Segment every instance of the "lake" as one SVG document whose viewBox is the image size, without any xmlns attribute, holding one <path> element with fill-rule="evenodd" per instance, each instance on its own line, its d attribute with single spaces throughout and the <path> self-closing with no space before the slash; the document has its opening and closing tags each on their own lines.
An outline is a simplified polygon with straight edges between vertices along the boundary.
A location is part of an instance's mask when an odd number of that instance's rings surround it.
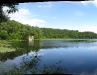
<svg viewBox="0 0 97 75">
<path fill-rule="evenodd" d="M 30 61 L 30 56 L 32 56 L 36 54 L 37 52 L 38 56 L 41 56 L 40 59 L 39 63 L 40 67 L 44 64 L 46 64 L 50 65 L 55 63 L 61 60 L 62 60 L 61 65 L 60 63 L 60 67 L 65 67 L 66 69 L 65 73 L 70 74 L 83 74 L 87 75 L 91 74 L 92 75 L 96 73 L 97 73 L 97 40 L 95 39 L 78 39 L 80 40 L 74 39 L 76 40 L 35 40 L 31 42 L 15 42 L 11 45 L 16 49 L 20 49 L 21 50 L 17 50 L 12 52 L 2 53 L 0 53 L 0 69 L 4 68 L 6 69 L 10 68 L 13 64 L 15 64 L 19 66 L 22 61 L 23 63 L 23 60 L 22 60 L 24 56 L 28 58 Z"/>
</svg>

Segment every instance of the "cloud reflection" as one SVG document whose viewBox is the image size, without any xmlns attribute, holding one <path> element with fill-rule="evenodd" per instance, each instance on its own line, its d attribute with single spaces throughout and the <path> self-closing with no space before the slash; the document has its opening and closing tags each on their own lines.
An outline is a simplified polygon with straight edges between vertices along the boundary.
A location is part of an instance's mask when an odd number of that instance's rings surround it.
<svg viewBox="0 0 97 75">
<path fill-rule="evenodd" d="M 35 55 L 39 56 L 43 56 L 45 54 L 43 53 L 37 53 L 32 51 L 29 53 L 27 54 L 31 56 L 34 55 L 35 57 Z"/>
<path fill-rule="evenodd" d="M 84 72 L 79 75 L 97 75 L 97 69 L 92 73 Z"/>
</svg>

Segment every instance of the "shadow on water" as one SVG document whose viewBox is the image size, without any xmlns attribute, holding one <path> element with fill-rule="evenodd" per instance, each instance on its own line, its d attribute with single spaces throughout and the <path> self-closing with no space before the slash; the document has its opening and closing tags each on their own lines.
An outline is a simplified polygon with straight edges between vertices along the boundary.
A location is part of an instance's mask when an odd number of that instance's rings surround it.
<svg viewBox="0 0 97 75">
<path fill-rule="evenodd" d="M 85 42 L 83 43 L 90 42 L 96 42 L 96 40 L 35 40 L 33 41 L 28 42 L 30 41 L 25 41 L 19 42 L 21 41 L 16 41 L 11 43 L 11 47 L 15 49 L 15 51 L 3 53 L 0 53 L 0 61 L 6 61 L 7 59 L 11 59 L 11 60 L 18 56 L 25 54 L 27 54 L 31 51 L 33 51 L 37 52 L 41 49 L 45 49 L 60 48 L 67 48 L 71 46 L 72 48 L 74 46 L 79 47 L 77 46 L 79 42 L 83 42 L 81 43 Z M 75 44 L 71 45 L 71 43 L 75 42 L 73 43 L 78 42 L 74 45 Z"/>
<path fill-rule="evenodd" d="M 31 44 L 28 42 L 29 41 L 19 42 L 15 41 L 17 42 L 12 42 L 11 45 L 11 47 L 15 49 L 15 51 L 3 53 L 0 53 L 0 61 L 4 61 L 3 62 L 7 60 L 7 59 L 11 59 L 11 60 L 18 56 L 25 54 L 27 54 L 31 51 L 33 51 L 38 52 L 40 48 L 39 43 L 39 41 L 35 41 L 34 45 L 32 47 L 31 45 L 33 42 L 31 42 Z"/>
<path fill-rule="evenodd" d="M 14 48 L 15 50 L 15 51 L 3 53 L 0 53 L 0 61 L 4 61 L 3 62 L 7 60 L 7 59 L 11 59 L 11 60 L 18 56 L 25 54 L 27 54 L 31 51 L 33 51 L 37 52 L 41 49 L 45 49 L 54 48 L 62 47 L 59 45 L 60 46 L 56 45 L 53 45 L 53 42 L 47 41 L 45 41 L 35 40 L 30 42 L 28 41 L 21 41 L 23 42 L 17 41 L 10 43 L 11 44 L 11 48 Z M 67 47 L 67 46 L 66 45 L 66 47 Z"/>
<path fill-rule="evenodd" d="M 1 70 L 0 74 L 5 75 L 5 74 L 7 75 L 11 74 L 9 75 L 19 74 L 17 75 L 26 74 L 65 74 L 66 68 L 62 67 L 60 67 L 60 63 L 63 62 L 61 60 L 58 62 L 54 64 L 50 65 L 45 64 L 42 66 L 40 65 L 41 59 L 39 58 L 41 58 L 40 54 L 39 56 L 37 52 L 33 52 L 35 53 L 30 56 L 28 54 L 25 58 L 25 56 L 22 58 L 23 62 L 22 61 L 20 66 L 14 65 L 13 66 L 13 67 L 7 70 L 2 69 L 2 72 Z"/>
<path fill-rule="evenodd" d="M 11 44 L 14 49 L 16 49 L 16 51 L 3 53 L 0 53 L 0 61 L 3 61 L 4 62 L 9 59 L 13 60 L 14 58 L 20 56 L 24 54 L 30 54 L 28 53 L 32 51 L 35 52 L 36 56 L 29 57 L 31 58 L 29 59 L 26 57 L 23 58 L 23 64 L 22 62 L 20 67 L 22 68 L 22 69 L 18 68 L 19 67 L 14 66 L 15 69 L 20 70 L 21 74 L 23 70 L 23 74 L 24 72 L 29 73 L 30 73 L 30 72 L 34 74 L 36 73 L 40 73 L 40 71 L 45 74 L 49 72 L 50 74 L 54 70 L 57 70 L 58 69 L 59 71 L 61 70 L 63 71 L 62 69 L 58 68 L 56 66 L 55 64 L 51 66 L 54 66 L 52 67 L 45 65 L 40 67 L 39 68 L 39 64 L 41 56 L 39 56 L 38 57 L 37 52 L 39 52 L 40 49 L 44 49 L 47 50 L 45 49 L 60 48 L 67 48 L 75 46 L 74 47 L 76 46 L 77 48 L 77 46 L 79 43 L 79 42 L 83 43 L 90 42 L 95 42 L 97 41 L 93 41 L 89 40 L 90 41 L 86 40 L 35 40 L 31 42 L 26 41 L 22 42 L 12 42 Z M 46 68 L 48 68 L 51 70 L 49 71 L 50 70 L 45 71 L 45 67 Z M 35 71 L 30 68 L 34 68 L 33 69 L 35 68 L 36 71 L 34 72 Z M 12 73 L 15 72 L 13 69 Z M 75 41 L 77 43 L 74 45 Z M 54 68 L 56 67 L 57 68 L 57 69 L 55 69 Z M 52 69 L 53 67 L 53 69 L 52 71 L 51 67 Z M 42 70 L 43 68 L 44 70 Z M 62 71 L 61 73 L 63 73 Z M 72 43 L 74 44 L 71 44 Z M 34 66 L 33 65 L 34 63 Z M 24 71 L 23 69 L 24 68 Z M 66 72 L 66 69 L 65 70 Z"/>
</svg>

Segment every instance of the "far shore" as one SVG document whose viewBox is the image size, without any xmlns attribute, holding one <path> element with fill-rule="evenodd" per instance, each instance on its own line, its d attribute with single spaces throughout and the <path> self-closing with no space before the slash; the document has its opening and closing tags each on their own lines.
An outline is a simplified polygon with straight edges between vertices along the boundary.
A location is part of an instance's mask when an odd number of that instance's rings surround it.
<svg viewBox="0 0 97 75">
<path fill-rule="evenodd" d="M 49 39 L 33 39 L 36 40 L 97 40 L 97 39 L 69 39 L 71 38 L 67 39 L 53 39 L 55 38 L 51 39 L 47 38 Z M 3 42 L 10 43 L 16 41 L 28 41 L 26 40 L 0 40 L 0 43 L 5 43 Z"/>
</svg>

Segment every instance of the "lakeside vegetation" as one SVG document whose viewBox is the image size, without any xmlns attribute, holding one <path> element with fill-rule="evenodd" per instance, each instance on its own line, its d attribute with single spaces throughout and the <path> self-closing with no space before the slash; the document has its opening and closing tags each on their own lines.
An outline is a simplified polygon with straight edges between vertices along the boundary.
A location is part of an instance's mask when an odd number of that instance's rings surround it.
<svg viewBox="0 0 97 75">
<path fill-rule="evenodd" d="M 0 53 L 9 52 L 14 51 L 16 50 L 12 48 L 0 47 Z"/>
<path fill-rule="evenodd" d="M 0 53 L 4 53 L 14 51 L 16 50 L 13 48 L 12 49 L 11 42 L 4 40 L 0 40 Z"/>
<path fill-rule="evenodd" d="M 95 39 L 97 38 L 97 34 L 96 33 L 87 31 L 88 32 L 80 32 L 77 30 L 70 30 L 63 28 L 65 29 L 61 29 L 45 28 L 40 28 L 36 26 L 31 26 L 26 24 L 26 25 L 13 20 L 9 20 L 8 22 L 7 19 L 9 19 L 7 15 L 2 14 L 4 12 L 2 11 L 1 11 L 1 15 L 0 22 L 1 22 L 3 23 L 0 23 L 0 61 L 6 61 L 9 57 L 12 61 L 15 57 L 25 54 L 29 54 L 27 53 L 31 50 L 34 50 L 38 52 L 40 49 L 41 48 L 47 48 L 44 46 L 45 47 L 41 47 L 39 43 L 34 42 L 34 43 L 33 47 L 28 47 L 28 44 L 25 45 L 25 43 L 20 44 L 20 43 L 13 44 L 13 42 L 22 41 L 26 41 L 28 40 L 28 36 L 34 36 L 34 41 L 36 40 L 40 41 L 40 39 L 43 40 L 61 40 L 66 39 L 64 40 L 69 40 L 71 41 L 73 39 Z M 13 75 L 17 74 L 15 75 L 27 74 L 31 73 L 32 74 L 64 74 L 64 70 L 65 72 L 66 70 L 63 66 L 61 67 L 57 65 L 55 65 L 59 63 L 54 63 L 54 65 L 45 65 L 41 67 L 43 68 L 39 69 L 38 70 L 37 65 L 39 61 L 39 57 L 38 56 L 34 56 L 31 60 L 32 61 L 30 61 L 25 58 L 24 62 L 18 67 L 18 65 L 13 66 L 12 68 L 8 68 L 8 70 L 7 70 L 3 68 L 2 72 L 0 69 L 0 74 L 3 75 Z M 11 7 L 11 10 L 8 10 L 8 13 L 15 12 L 16 12 L 17 9 L 16 9 L 14 5 L 14 3 L 8 4 L 4 4 L 4 3 L 0 5 L 1 7 L 2 9 L 2 7 L 7 5 L 7 6 Z M 48 46 L 48 48 L 54 48 L 50 46 L 50 47 Z M 18 5 L 18 3 L 15 4 L 16 5 Z M 78 40 L 75 42 L 79 42 Z M 3 21 L 6 21 L 6 22 L 2 22 Z M 72 42 L 74 42 L 73 40 Z M 39 46 L 37 45 L 39 44 Z M 15 51 L 16 50 L 18 51 Z"/>
<path fill-rule="evenodd" d="M 10 21 L 0 23 L 0 52 L 5 59 L 4 62 L 9 55 L 13 55 L 14 57 L 22 54 L 24 53 L 28 53 L 31 49 L 36 48 L 35 49 L 35 51 L 38 51 L 40 47 L 40 46 L 38 47 L 37 43 L 38 41 L 34 43 L 34 45 L 33 48 L 32 47 L 30 48 L 29 46 L 29 49 L 27 44 L 25 47 L 24 43 L 22 44 L 16 43 L 18 44 L 12 44 L 12 42 L 21 41 L 26 41 L 28 40 L 28 36 L 34 36 L 34 40 L 35 38 L 34 42 L 36 40 L 61 40 L 66 39 L 64 40 L 80 39 L 95 39 L 97 38 L 97 34 L 96 33 L 87 31 L 88 32 L 80 32 L 77 30 L 72 30 L 62 29 L 46 28 L 40 28 L 36 26 L 25 25 L 16 21 L 12 20 L 8 20 Z M 63 73 L 63 69 L 60 68 L 62 67 L 57 67 L 56 65 L 54 66 L 43 66 L 42 69 L 43 70 L 35 69 L 35 71 L 34 73 L 33 66 L 35 66 L 34 64 L 31 68 L 29 65 L 32 74 L 40 74 L 38 73 L 43 74 L 59 74 Z M 31 61 L 33 62 L 20 66 L 19 68 L 15 66 L 11 67 L 13 68 L 7 71 L 5 70 L 2 71 L 2 75 L 6 75 L 4 74 L 8 75 L 12 73 L 13 74 L 18 74 L 18 75 L 22 73 L 23 74 L 25 73 L 24 69 L 29 67 L 26 67 L 30 64 L 31 64 L 35 61 Z M 7 52 L 11 52 L 7 55 L 5 54 L 5 55 L 1 53 L 5 53 Z M 17 50 L 19 51 L 16 52 L 12 52 L 16 50 Z M 11 56 L 9 57 L 12 59 L 14 58 Z M 52 69 L 56 71 L 52 71 L 51 67 L 52 68 L 54 68 Z M 28 73 L 28 71 L 25 72 Z M 44 46 L 43 48 L 45 48 Z M 17 45 L 19 46 L 16 46 Z"/>
<path fill-rule="evenodd" d="M 20 41 L 28 40 L 28 36 L 34 36 L 34 39 L 95 39 L 97 38 L 97 34 L 93 32 L 88 31 L 82 32 L 77 31 L 79 30 L 70 30 L 63 28 L 65 29 L 61 29 L 47 28 L 40 28 L 36 26 L 32 26 L 25 24 L 27 25 L 18 22 L 14 20 L 7 20 L 9 21 L 0 23 L 0 40 L 8 40 L 15 41 L 13 40 L 18 41 L 22 40 Z"/>
</svg>

